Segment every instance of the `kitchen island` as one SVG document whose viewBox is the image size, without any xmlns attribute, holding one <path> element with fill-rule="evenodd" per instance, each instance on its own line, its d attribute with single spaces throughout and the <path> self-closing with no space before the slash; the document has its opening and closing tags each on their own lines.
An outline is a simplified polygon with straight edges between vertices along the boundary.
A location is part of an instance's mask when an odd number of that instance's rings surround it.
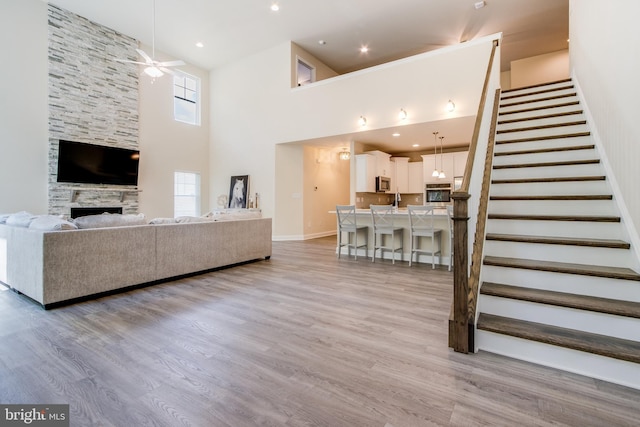
<svg viewBox="0 0 640 427">
<path fill-rule="evenodd" d="M 434 209 L 434 227 L 442 230 L 440 246 L 441 251 L 440 256 L 435 255 L 435 263 L 438 264 L 448 266 L 451 254 L 450 233 L 450 221 L 445 207 Z M 408 262 L 410 253 L 410 228 L 408 211 L 406 207 L 400 207 L 393 214 L 394 226 L 403 228 L 403 253 L 402 260 Z M 358 256 L 367 256 L 370 261 L 373 253 L 373 223 L 370 209 L 356 209 L 356 218 L 358 226 L 368 226 L 367 244 L 366 253 L 364 248 L 358 249 Z M 414 262 L 425 263 L 432 264 L 432 256 L 428 254 L 416 254 Z M 430 239 L 422 237 L 418 244 L 420 248 L 430 251 Z M 391 259 L 391 252 L 384 250 L 384 259 Z M 343 247 L 340 255 L 347 255 L 347 247 Z M 361 234 L 358 237 L 360 243 L 365 235 Z M 343 243 L 347 237 L 346 233 L 343 237 Z M 437 249 L 438 242 L 436 240 L 435 244 Z M 329 213 L 336 213 L 334 210 Z M 353 256 L 353 248 L 351 252 Z M 398 254 L 396 260 L 398 261 Z"/>
</svg>

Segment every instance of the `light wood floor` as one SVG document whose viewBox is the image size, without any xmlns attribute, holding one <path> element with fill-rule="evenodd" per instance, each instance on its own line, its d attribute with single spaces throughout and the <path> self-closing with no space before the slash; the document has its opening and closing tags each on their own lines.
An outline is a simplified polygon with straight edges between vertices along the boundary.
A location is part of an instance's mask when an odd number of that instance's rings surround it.
<svg viewBox="0 0 640 427">
<path fill-rule="evenodd" d="M 0 292 L 0 403 L 70 403 L 72 426 L 368 426 L 391 427 L 446 425 L 461 426 L 626 426 L 640 424 L 640 391 L 489 354 L 461 355 L 447 349 L 447 321 L 451 299 L 452 275 L 443 268 L 433 271 L 429 266 L 350 259 L 334 257 L 335 237 L 302 242 L 275 242 L 272 260 L 253 263 L 49 311 L 11 291 Z"/>
</svg>

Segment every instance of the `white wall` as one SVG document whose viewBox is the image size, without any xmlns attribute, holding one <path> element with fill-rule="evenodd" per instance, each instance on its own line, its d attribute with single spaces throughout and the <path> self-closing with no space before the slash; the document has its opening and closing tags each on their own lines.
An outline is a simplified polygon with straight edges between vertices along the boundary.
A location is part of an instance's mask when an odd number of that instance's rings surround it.
<svg viewBox="0 0 640 427">
<path fill-rule="evenodd" d="M 167 74 L 154 81 L 145 74 L 140 74 L 139 87 L 139 138 L 140 158 L 138 187 L 142 190 L 139 197 L 141 211 L 147 218 L 164 217 L 173 217 L 174 171 L 199 172 L 201 176 L 201 213 L 205 213 L 211 209 L 209 185 L 209 122 L 210 118 L 209 103 L 209 73 L 194 66 L 187 65 L 176 68 L 186 73 L 201 79 L 201 125 L 197 126 L 175 121 L 173 117 L 173 77 Z M 168 57 L 156 51 L 157 60 L 170 60 L 177 59 Z M 150 51 L 150 47 L 142 46 L 143 51 Z"/>
<path fill-rule="evenodd" d="M 385 128 L 397 125 L 397 110 L 405 107 L 414 123 L 446 119 L 452 117 L 475 116 L 491 47 L 492 37 L 482 39 L 451 47 L 291 89 L 291 43 L 285 43 L 211 72 L 211 179 L 212 199 L 225 192 L 231 175 L 249 174 L 262 196 L 262 208 L 265 216 L 303 217 L 303 211 L 292 212 L 274 204 L 275 196 L 274 175 L 293 165 L 275 162 L 275 145 L 284 142 L 302 141 L 314 138 L 358 132 L 357 118 L 362 114 L 368 118 L 367 130 Z M 300 229 L 293 229 L 295 221 L 285 221 L 291 225 L 291 230 L 274 228 L 274 234 L 299 235 Z M 454 100 L 457 109 L 453 115 L 445 111 L 444 107 L 448 99 Z"/>
<path fill-rule="evenodd" d="M 320 237 L 335 234 L 337 228 L 336 215 L 327 213 L 335 208 L 336 204 L 349 204 L 350 198 L 350 161 L 340 160 L 339 155 L 340 148 L 336 149 L 321 147 L 305 147 L 304 152 L 303 206 L 304 238 Z"/>
<path fill-rule="evenodd" d="M 640 199 L 638 195 L 640 147 L 640 128 L 638 122 L 640 91 L 640 38 L 637 33 L 637 20 L 640 15 L 640 3 L 636 0 L 618 0 L 614 2 L 605 2 L 598 0 L 571 0 L 570 5 L 570 54 L 572 71 L 584 95 L 588 109 L 593 117 L 592 128 L 599 136 L 603 144 L 605 157 L 613 172 L 612 183 L 618 186 L 624 203 L 623 208 L 627 210 L 636 231 L 640 229 Z"/>
<path fill-rule="evenodd" d="M 2 64 L 0 68 L 0 213 L 25 210 L 35 213 L 47 213 L 48 143 L 48 102 L 47 3 L 38 0 L 0 1 L 0 38 L 2 42 Z"/>
<path fill-rule="evenodd" d="M 511 69 L 510 84 L 512 88 L 516 88 L 565 79 L 570 78 L 569 55 L 568 49 L 518 60 L 511 62 Z"/>
</svg>

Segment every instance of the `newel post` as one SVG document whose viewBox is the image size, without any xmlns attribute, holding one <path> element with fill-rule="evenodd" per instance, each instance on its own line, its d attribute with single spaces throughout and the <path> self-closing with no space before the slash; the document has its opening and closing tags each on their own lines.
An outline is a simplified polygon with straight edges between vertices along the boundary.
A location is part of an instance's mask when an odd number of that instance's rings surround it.
<svg viewBox="0 0 640 427">
<path fill-rule="evenodd" d="M 454 237 L 454 246 L 453 250 L 454 262 L 454 270 L 453 279 L 454 283 L 453 302 L 453 324 L 450 328 L 450 340 L 451 346 L 456 352 L 469 353 L 468 300 L 469 287 L 468 280 L 469 276 L 468 271 L 468 200 L 471 196 L 466 192 L 461 191 L 452 193 L 453 205 Z"/>
</svg>

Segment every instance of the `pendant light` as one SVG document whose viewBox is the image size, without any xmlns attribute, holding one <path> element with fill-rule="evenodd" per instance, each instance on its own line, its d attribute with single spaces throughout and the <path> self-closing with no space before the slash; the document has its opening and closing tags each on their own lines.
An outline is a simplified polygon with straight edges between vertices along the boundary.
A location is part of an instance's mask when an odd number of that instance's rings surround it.
<svg viewBox="0 0 640 427">
<path fill-rule="evenodd" d="M 433 132 L 434 136 L 434 169 L 432 175 L 432 177 L 439 177 L 439 172 L 437 169 L 437 164 L 436 166 L 437 158 L 437 137 L 438 131 L 434 131 L 436 132 Z"/>
<path fill-rule="evenodd" d="M 444 137 L 442 135 L 440 138 L 439 136 L 441 148 L 441 170 L 440 170 L 438 178 L 442 179 L 446 178 L 443 167 L 443 148 L 442 150 L 443 145 L 443 141 Z"/>
</svg>

